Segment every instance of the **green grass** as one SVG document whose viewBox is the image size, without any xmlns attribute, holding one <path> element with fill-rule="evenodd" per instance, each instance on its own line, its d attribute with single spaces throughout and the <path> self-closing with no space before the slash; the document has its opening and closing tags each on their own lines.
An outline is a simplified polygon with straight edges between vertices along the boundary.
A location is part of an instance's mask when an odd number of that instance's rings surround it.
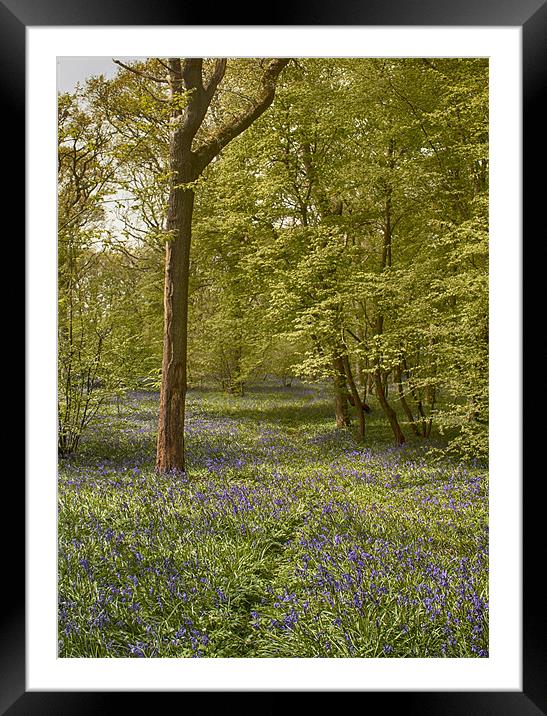
<svg viewBox="0 0 547 716">
<path fill-rule="evenodd" d="M 189 392 L 186 438 L 188 475 L 157 475 L 154 471 L 157 394 L 133 395 L 119 410 L 111 405 L 84 438 L 80 453 L 59 463 L 59 655 L 65 657 L 475 657 L 488 655 L 488 481 L 486 467 L 430 457 L 428 443 L 412 437 L 403 448 L 394 448 L 384 418 L 373 402 L 366 443 L 358 444 L 352 431 L 334 428 L 330 398 L 323 386 L 278 387 L 260 384 L 240 398 L 209 391 Z"/>
</svg>

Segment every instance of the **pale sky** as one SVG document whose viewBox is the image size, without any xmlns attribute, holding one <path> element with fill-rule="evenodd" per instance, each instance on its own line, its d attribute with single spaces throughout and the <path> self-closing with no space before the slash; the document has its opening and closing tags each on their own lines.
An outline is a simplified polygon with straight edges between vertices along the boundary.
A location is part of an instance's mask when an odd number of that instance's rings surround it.
<svg viewBox="0 0 547 716">
<path fill-rule="evenodd" d="M 106 78 L 110 78 L 114 76 L 119 68 L 113 61 L 112 57 L 106 56 L 65 56 L 61 57 L 57 57 L 57 86 L 58 92 L 72 92 L 75 88 L 77 82 L 83 83 L 88 78 L 95 75 L 104 74 Z M 136 57 L 130 57 L 116 56 L 116 59 L 126 62 L 136 59 Z"/>
</svg>

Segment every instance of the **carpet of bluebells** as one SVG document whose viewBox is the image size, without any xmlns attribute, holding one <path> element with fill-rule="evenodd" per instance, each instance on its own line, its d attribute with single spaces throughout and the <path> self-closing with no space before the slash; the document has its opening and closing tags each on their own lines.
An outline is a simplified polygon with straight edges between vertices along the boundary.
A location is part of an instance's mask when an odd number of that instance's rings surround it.
<svg viewBox="0 0 547 716">
<path fill-rule="evenodd" d="M 417 438 L 399 449 L 392 446 L 379 408 L 370 413 L 367 442 L 360 445 L 351 431 L 335 428 L 328 393 L 319 386 L 299 385 L 288 388 L 260 385 L 238 398 L 198 389 L 188 394 L 187 437 L 187 474 L 156 475 L 154 468 L 158 393 L 131 393 L 123 404 L 112 404 L 95 420 L 77 455 L 61 460 L 59 468 L 59 657 L 488 657 L 488 479 L 486 466 L 430 456 L 425 443 Z"/>
</svg>

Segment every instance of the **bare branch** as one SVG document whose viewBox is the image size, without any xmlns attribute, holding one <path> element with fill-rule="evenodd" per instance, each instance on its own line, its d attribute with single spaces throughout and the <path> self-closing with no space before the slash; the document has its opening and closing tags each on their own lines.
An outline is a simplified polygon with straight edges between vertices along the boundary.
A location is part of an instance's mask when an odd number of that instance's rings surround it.
<svg viewBox="0 0 547 716">
<path fill-rule="evenodd" d="M 169 65 L 166 63 L 160 58 L 153 58 L 158 62 L 167 70 L 169 71 L 170 69 Z"/>
<path fill-rule="evenodd" d="M 168 80 L 165 78 L 159 78 L 155 76 L 145 72 L 141 71 L 122 62 L 113 58 L 113 62 L 123 68 L 135 74 L 151 80 L 158 83 L 163 83 L 167 84 Z"/>
</svg>

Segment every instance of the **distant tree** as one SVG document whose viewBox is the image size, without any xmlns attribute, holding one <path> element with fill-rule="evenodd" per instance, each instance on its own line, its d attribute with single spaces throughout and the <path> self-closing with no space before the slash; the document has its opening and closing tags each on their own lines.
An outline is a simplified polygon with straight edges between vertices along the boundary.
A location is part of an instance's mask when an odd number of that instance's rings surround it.
<svg viewBox="0 0 547 716">
<path fill-rule="evenodd" d="M 109 238 L 105 226 L 105 200 L 112 191 L 113 167 L 110 131 L 91 113 L 79 94 L 62 94 L 58 101 L 58 401 L 58 446 L 60 454 L 72 453 L 77 449 L 82 435 L 102 404 L 126 384 L 131 370 L 131 357 L 135 354 L 127 324 L 128 307 L 135 296 L 133 278 L 123 257 L 107 252 Z"/>
<path fill-rule="evenodd" d="M 302 346 L 292 365 L 296 374 L 332 379 L 336 422 L 343 427 L 349 424 L 351 404 L 358 411 L 360 435 L 364 435 L 364 404 L 373 390 L 399 445 L 405 440 L 405 424 L 418 436 L 429 437 L 433 421 L 449 430 L 453 446 L 483 451 L 487 426 L 487 305 L 488 69 L 485 60 L 301 60 L 287 71 L 273 110 L 260 120 L 233 149 L 243 156 L 254 148 L 256 159 L 250 164 L 240 163 L 248 193 L 257 197 L 253 218 L 263 223 L 263 236 L 246 263 L 254 266 L 254 276 L 266 275 L 261 285 L 267 310 L 259 320 L 273 334 Z M 395 408 L 399 401 L 404 418 Z"/>
<path fill-rule="evenodd" d="M 58 100 L 58 448 L 60 454 L 70 453 L 76 449 L 82 433 L 92 417 L 100 402 L 95 388 L 102 355 L 103 337 L 86 319 L 86 281 L 89 264 L 94 259 L 90 247 L 103 215 L 101 200 L 106 190 L 108 173 L 102 165 L 108 138 L 81 109 L 76 96 L 63 93 Z"/>
</svg>

